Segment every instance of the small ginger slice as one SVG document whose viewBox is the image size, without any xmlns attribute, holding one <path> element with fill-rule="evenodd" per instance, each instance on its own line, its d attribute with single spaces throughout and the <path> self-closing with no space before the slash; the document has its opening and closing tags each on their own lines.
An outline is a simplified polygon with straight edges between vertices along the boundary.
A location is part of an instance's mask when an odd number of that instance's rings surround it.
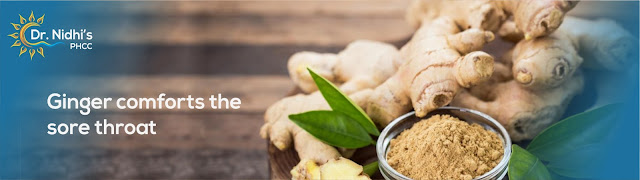
<svg viewBox="0 0 640 180">
<path fill-rule="evenodd" d="M 342 179 L 370 179 L 367 175 L 363 173 L 363 167 L 360 165 L 348 159 L 344 158 L 338 158 L 330 161 L 322 165 L 320 171 L 321 179 L 331 180 Z"/>
<path fill-rule="evenodd" d="M 292 179 L 305 180 L 339 180 L 344 179 L 365 180 L 370 179 L 367 175 L 363 173 L 363 167 L 360 165 L 348 159 L 340 157 L 340 158 L 330 160 L 326 163 L 319 165 L 312 160 L 304 159 L 297 165 L 291 170 Z"/>
<path fill-rule="evenodd" d="M 290 172 L 292 176 L 292 179 L 305 180 L 317 180 L 321 179 L 321 173 L 319 165 L 314 161 L 309 159 L 302 159 Z"/>
</svg>

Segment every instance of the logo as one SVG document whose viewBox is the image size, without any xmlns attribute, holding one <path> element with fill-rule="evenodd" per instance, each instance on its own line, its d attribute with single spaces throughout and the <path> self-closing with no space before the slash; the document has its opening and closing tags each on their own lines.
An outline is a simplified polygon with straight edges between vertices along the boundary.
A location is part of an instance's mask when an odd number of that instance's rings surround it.
<svg viewBox="0 0 640 180">
<path fill-rule="evenodd" d="M 45 57 L 44 48 L 42 47 L 51 47 L 64 43 L 61 41 L 74 41 L 69 43 L 69 50 L 92 50 L 92 44 L 90 41 L 93 37 L 92 32 L 85 29 L 51 29 L 50 31 L 39 29 L 44 22 L 45 14 L 43 14 L 40 18 L 36 19 L 32 10 L 32 12 L 28 19 L 19 14 L 19 23 L 10 23 L 17 32 L 7 35 L 17 40 L 11 45 L 11 48 L 16 47 L 20 47 L 18 57 L 22 56 L 24 53 L 28 52 L 32 61 L 34 56 L 37 53 L 44 58 Z M 46 42 L 50 39 L 59 41 L 54 43 Z M 50 36 L 47 36 L 47 32 L 51 32 Z"/>
<path fill-rule="evenodd" d="M 44 41 L 32 42 L 28 41 L 26 37 L 25 38 L 25 33 L 29 28 L 34 27 L 38 27 L 44 23 L 44 19 L 45 15 L 44 14 L 36 20 L 32 11 L 27 21 L 23 16 L 19 14 L 19 24 L 15 23 L 11 23 L 11 24 L 17 32 L 7 35 L 17 40 L 10 47 L 20 47 L 18 57 L 28 51 L 32 61 L 36 52 L 45 58 L 43 46 L 52 47 L 63 42 L 59 42 L 52 44 Z"/>
</svg>

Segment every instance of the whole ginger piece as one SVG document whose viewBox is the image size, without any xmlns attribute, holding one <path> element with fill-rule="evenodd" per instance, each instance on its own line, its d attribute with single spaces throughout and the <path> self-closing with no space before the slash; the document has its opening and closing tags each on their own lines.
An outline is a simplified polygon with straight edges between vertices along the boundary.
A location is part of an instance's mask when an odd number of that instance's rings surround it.
<svg viewBox="0 0 640 180">
<path fill-rule="evenodd" d="M 622 69 L 636 59 L 638 43 L 637 39 L 613 21 L 605 20 L 590 21 L 571 17 L 566 17 L 565 22 L 557 31 L 546 37 L 541 37 L 528 41 L 524 40 L 517 43 L 510 58 L 513 64 L 512 70 L 515 80 L 527 88 L 536 89 L 544 89 L 558 86 L 571 77 L 584 61 L 585 68 L 607 70 L 613 71 Z"/>
<path fill-rule="evenodd" d="M 398 69 L 397 73 L 374 90 L 365 110 L 371 118 L 384 127 L 394 119 L 414 108 L 417 116 L 422 117 L 432 110 L 448 104 L 461 88 L 468 88 L 488 79 L 493 71 L 493 57 L 479 50 L 488 42 L 493 40 L 494 36 L 491 32 L 472 29 L 461 32 L 451 18 L 439 18 L 423 24 L 410 41 L 401 50 L 401 54 L 405 61 L 403 65 Z"/>
<path fill-rule="evenodd" d="M 358 40 L 349 44 L 344 50 L 337 54 L 326 53 L 322 54 L 308 51 L 296 53 L 288 60 L 288 69 L 291 78 L 297 86 L 301 88 L 303 92 L 310 93 L 318 89 L 306 68 L 311 68 L 316 73 L 337 85 L 341 85 L 341 92 L 348 94 L 367 88 L 374 88 L 394 74 L 402 62 L 398 50 L 394 46 L 384 43 L 367 40 Z"/>
<path fill-rule="evenodd" d="M 451 103 L 452 106 L 456 106 L 468 108 L 484 112 L 499 121 L 507 130 L 512 140 L 517 141 L 534 138 L 541 131 L 556 121 L 560 119 L 572 98 L 581 92 L 584 85 L 584 80 L 582 75 L 579 70 L 573 74 L 563 83 L 557 85 L 557 87 L 533 89 L 525 87 L 511 77 L 511 68 L 497 62 L 494 73 L 490 81 L 472 88 L 457 95 Z"/>
<path fill-rule="evenodd" d="M 526 35 L 527 39 L 538 37 L 550 34 L 560 26 L 566 13 L 575 7 L 578 1 L 556 0 L 481 0 L 474 1 L 443 0 L 413 0 L 407 11 L 406 18 L 410 25 L 417 27 L 425 20 L 430 20 L 442 16 L 447 16 L 452 17 L 459 26 L 465 28 L 476 28 L 496 32 L 511 15 L 515 23 L 515 27 Z"/>
<path fill-rule="evenodd" d="M 458 95 L 451 105 L 475 109 L 486 113 L 500 121 L 507 129 L 512 139 L 516 141 L 532 138 L 549 125 L 560 119 L 571 99 L 581 91 L 584 84 L 583 76 L 580 72 L 581 64 L 586 64 L 585 68 L 614 71 L 619 70 L 636 59 L 637 39 L 613 21 L 605 20 L 590 21 L 571 17 L 566 17 L 561 27 L 551 35 L 530 40 L 522 40 L 523 35 L 513 29 L 512 25 L 505 24 L 500 31 L 500 36 L 506 36 L 510 39 L 519 41 L 511 52 L 505 55 L 504 64 L 496 63 L 495 72 L 490 83 L 480 85 Z"/>
</svg>

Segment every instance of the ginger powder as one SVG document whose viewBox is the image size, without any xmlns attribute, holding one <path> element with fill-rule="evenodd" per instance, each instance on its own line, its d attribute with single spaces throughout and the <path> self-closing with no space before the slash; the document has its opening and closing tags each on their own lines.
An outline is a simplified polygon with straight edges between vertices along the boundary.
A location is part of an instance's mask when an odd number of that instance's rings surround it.
<svg viewBox="0 0 640 180">
<path fill-rule="evenodd" d="M 416 123 L 410 128 L 404 131 L 390 142 L 390 149 L 387 155 L 387 160 L 390 166 L 400 173 L 413 179 L 464 179 L 469 180 L 484 174 L 489 171 L 499 163 L 503 155 L 504 150 L 501 140 L 496 133 L 487 130 L 477 124 L 471 124 L 449 115 L 434 115 L 434 116 Z"/>
</svg>

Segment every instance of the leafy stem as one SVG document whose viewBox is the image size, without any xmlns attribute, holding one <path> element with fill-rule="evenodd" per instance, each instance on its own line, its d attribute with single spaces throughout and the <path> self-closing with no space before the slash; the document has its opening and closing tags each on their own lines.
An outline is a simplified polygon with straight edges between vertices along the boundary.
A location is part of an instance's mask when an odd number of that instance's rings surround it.
<svg viewBox="0 0 640 180">
<path fill-rule="evenodd" d="M 332 83 L 308 68 L 308 70 L 321 93 L 331 108 L 331 111 L 326 110 L 322 111 L 310 111 L 298 114 L 289 115 L 289 118 L 300 127 L 318 139 L 330 145 L 345 148 L 361 148 L 375 143 L 371 136 L 379 136 L 380 132 L 370 118 L 365 114 L 363 110 L 352 101 L 349 97 L 344 94 Z"/>
</svg>

